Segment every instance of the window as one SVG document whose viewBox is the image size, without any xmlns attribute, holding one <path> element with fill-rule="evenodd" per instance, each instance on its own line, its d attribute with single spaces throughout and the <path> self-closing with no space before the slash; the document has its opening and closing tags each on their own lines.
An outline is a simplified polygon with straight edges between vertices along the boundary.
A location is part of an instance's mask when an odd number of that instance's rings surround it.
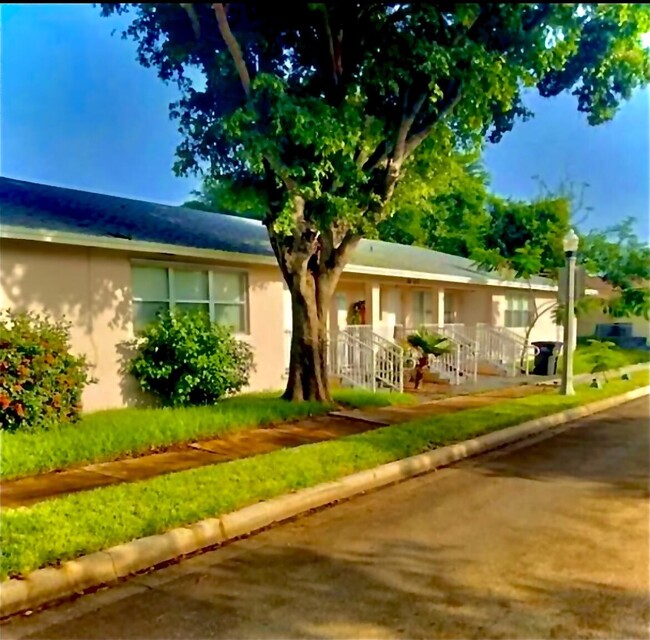
<svg viewBox="0 0 650 640">
<path fill-rule="evenodd" d="M 412 320 L 411 322 L 414 328 L 417 328 L 431 323 L 432 309 L 431 310 L 432 298 L 432 294 L 428 291 L 417 290 L 412 292 L 412 308 L 411 312 Z"/>
<path fill-rule="evenodd" d="M 451 292 L 447 290 L 444 296 L 444 324 L 451 324 L 455 323 L 456 317 L 454 296 Z"/>
<path fill-rule="evenodd" d="M 529 325 L 531 316 L 530 303 L 530 299 L 526 296 L 510 295 L 506 296 L 505 327 L 516 328 L 526 327 Z"/>
<path fill-rule="evenodd" d="M 151 265 L 134 265 L 132 271 L 134 316 L 134 327 L 137 332 L 156 319 L 158 312 L 173 308 L 191 312 L 202 312 L 208 314 L 211 320 L 232 327 L 235 332 L 246 332 L 246 277 L 243 273 L 186 267 L 166 267 Z"/>
</svg>

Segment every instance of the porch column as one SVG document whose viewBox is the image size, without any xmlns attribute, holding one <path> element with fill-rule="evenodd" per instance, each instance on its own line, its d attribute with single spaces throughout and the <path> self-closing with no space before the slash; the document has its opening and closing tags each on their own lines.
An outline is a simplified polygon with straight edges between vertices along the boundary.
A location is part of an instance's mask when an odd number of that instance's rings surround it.
<svg viewBox="0 0 650 640">
<path fill-rule="evenodd" d="M 366 323 L 372 327 L 373 332 L 378 332 L 381 322 L 380 293 L 381 289 L 379 284 L 375 282 L 366 282 L 366 294 L 365 298 L 366 310 Z"/>
<path fill-rule="evenodd" d="M 401 317 L 399 321 L 405 329 L 412 329 L 412 293 L 410 288 L 406 288 L 401 290 Z"/>
<path fill-rule="evenodd" d="M 433 299 L 433 308 L 434 312 L 433 317 L 433 322 L 438 325 L 445 325 L 445 290 L 441 286 L 433 289 L 432 293 Z"/>
<path fill-rule="evenodd" d="M 391 287 L 385 290 L 381 306 L 381 320 L 382 326 L 385 331 L 385 337 L 389 339 L 393 339 L 395 334 L 395 326 L 398 322 L 399 317 L 401 313 L 400 309 L 401 305 L 399 290 L 395 287 Z"/>
<path fill-rule="evenodd" d="M 286 284 L 283 283 L 283 352 L 285 377 L 288 375 L 290 364 L 290 358 L 292 331 L 292 303 L 291 294 Z"/>
<path fill-rule="evenodd" d="M 347 323 L 347 297 L 345 293 L 341 292 L 336 292 L 332 298 L 329 311 L 326 318 L 327 324 L 327 331 L 330 347 L 328 353 L 328 366 L 330 372 L 334 372 L 339 371 L 339 366 L 341 355 L 338 338 L 339 331 L 343 330 Z"/>
<path fill-rule="evenodd" d="M 338 329 L 338 317 L 337 313 L 338 305 L 338 296 L 340 295 L 335 293 L 332 297 L 330 304 L 329 311 L 326 317 L 326 324 L 329 336 L 333 334 L 331 333 L 336 333 Z"/>
<path fill-rule="evenodd" d="M 333 312 L 332 325 L 335 329 L 342 329 L 347 326 L 348 310 L 348 302 L 347 295 L 345 292 L 335 293 L 334 303 L 332 308 Z"/>
</svg>

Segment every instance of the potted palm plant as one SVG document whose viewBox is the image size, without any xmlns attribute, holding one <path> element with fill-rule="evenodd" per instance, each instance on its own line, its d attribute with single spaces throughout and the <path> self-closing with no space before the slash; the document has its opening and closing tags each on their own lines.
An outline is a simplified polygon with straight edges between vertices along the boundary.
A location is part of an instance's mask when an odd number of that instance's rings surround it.
<svg viewBox="0 0 650 640">
<path fill-rule="evenodd" d="M 424 376 L 424 371 L 428 367 L 430 356 L 439 357 L 451 351 L 452 347 L 452 343 L 447 337 L 427 331 L 423 328 L 406 336 L 406 343 L 418 354 L 414 357 L 415 379 L 415 389 L 418 389 L 421 382 Z"/>
</svg>

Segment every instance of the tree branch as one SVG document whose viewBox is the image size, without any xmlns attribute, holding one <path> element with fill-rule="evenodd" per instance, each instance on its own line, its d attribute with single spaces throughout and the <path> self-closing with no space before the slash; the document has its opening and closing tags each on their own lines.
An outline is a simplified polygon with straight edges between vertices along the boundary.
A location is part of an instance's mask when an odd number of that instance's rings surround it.
<svg viewBox="0 0 650 640">
<path fill-rule="evenodd" d="M 350 254 L 358 244 L 362 237 L 348 229 L 339 245 L 334 249 L 334 260 L 336 269 L 342 269 L 347 261 Z"/>
<path fill-rule="evenodd" d="M 241 49 L 237 40 L 231 30 L 223 3 L 215 3 L 212 5 L 218 22 L 220 32 L 227 46 L 239 75 L 242 86 L 246 97 L 250 97 L 250 77 Z"/>
<path fill-rule="evenodd" d="M 407 158 L 429 136 L 434 126 L 438 122 L 455 107 L 462 97 L 462 90 L 461 81 L 452 79 L 451 90 L 439 101 L 437 110 L 418 127 L 406 142 L 406 154 Z M 463 37 L 470 40 L 479 40 L 481 30 L 489 26 L 491 20 L 498 17 L 498 13 L 491 10 L 490 6 L 484 4 L 470 27 L 461 35 L 457 36 L 455 43 L 456 45 Z M 549 3 L 543 5 L 522 24 L 524 33 L 529 32 L 540 25 L 553 9 Z"/>
<path fill-rule="evenodd" d="M 331 27 L 329 16 L 329 12 L 326 5 L 322 5 L 325 30 L 328 44 L 329 55 L 331 62 L 332 79 L 334 87 L 338 87 L 342 73 L 342 59 L 340 42 L 341 38 L 340 34 L 335 41 Z"/>
<path fill-rule="evenodd" d="M 383 140 L 363 164 L 361 168 L 365 171 L 370 171 L 376 168 L 382 164 L 382 162 L 386 162 L 389 154 L 392 149 L 391 144 L 387 140 Z"/>
<path fill-rule="evenodd" d="M 462 95 L 460 80 L 455 80 L 451 82 L 451 87 L 446 95 L 444 95 L 438 103 L 436 111 L 423 121 L 417 129 L 413 131 L 407 140 L 405 146 L 405 157 L 411 155 L 417 148 L 430 134 L 436 124 L 448 113 L 453 109 L 460 100 Z"/>
<path fill-rule="evenodd" d="M 408 106 L 408 97 L 409 91 L 407 90 L 404 100 L 403 114 L 395 138 L 394 143 L 384 139 L 365 161 L 362 166 L 363 171 L 370 171 L 380 166 L 391 158 L 399 158 L 400 165 L 405 156 L 405 146 L 409 132 L 428 96 L 425 91 L 421 94 L 410 109 Z"/>
<path fill-rule="evenodd" d="M 195 37 L 198 39 L 200 38 L 200 25 L 198 17 L 192 3 L 180 3 L 180 5 L 187 13 L 190 20 Z"/>
<path fill-rule="evenodd" d="M 407 90 L 404 97 L 404 105 L 402 119 L 396 135 L 394 147 L 392 154 L 392 160 L 400 165 L 405 157 L 407 137 L 427 97 L 427 93 L 422 93 L 416 100 L 410 109 L 408 105 L 410 91 Z"/>
</svg>

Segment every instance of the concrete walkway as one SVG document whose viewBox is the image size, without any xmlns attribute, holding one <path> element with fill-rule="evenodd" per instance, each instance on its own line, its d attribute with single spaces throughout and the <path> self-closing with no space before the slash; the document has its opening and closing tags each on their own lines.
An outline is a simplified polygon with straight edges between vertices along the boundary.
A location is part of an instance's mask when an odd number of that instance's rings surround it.
<svg viewBox="0 0 650 640">
<path fill-rule="evenodd" d="M 344 639 L 477 638 L 647 638 L 650 619 L 649 584 L 648 404 L 645 398 L 572 424 L 557 435 L 478 457 L 338 505 L 265 532 L 25 618 L 12 619 L 1 630 L 3 640 L 36 639 L 189 639 L 340 638 Z"/>
<path fill-rule="evenodd" d="M 489 405 L 518 397 L 551 391 L 538 386 L 521 386 L 471 395 L 457 396 L 409 407 L 387 407 L 382 409 L 339 411 L 329 415 L 305 419 L 279 426 L 233 432 L 214 439 L 174 447 L 169 451 L 111 462 L 99 463 L 62 471 L 57 471 L 0 483 L 0 502 L 3 508 L 26 506 L 51 498 L 104 486 L 147 479 L 160 475 L 267 453 L 278 449 L 294 447 L 338 438 L 431 415 L 445 414 Z"/>
</svg>

